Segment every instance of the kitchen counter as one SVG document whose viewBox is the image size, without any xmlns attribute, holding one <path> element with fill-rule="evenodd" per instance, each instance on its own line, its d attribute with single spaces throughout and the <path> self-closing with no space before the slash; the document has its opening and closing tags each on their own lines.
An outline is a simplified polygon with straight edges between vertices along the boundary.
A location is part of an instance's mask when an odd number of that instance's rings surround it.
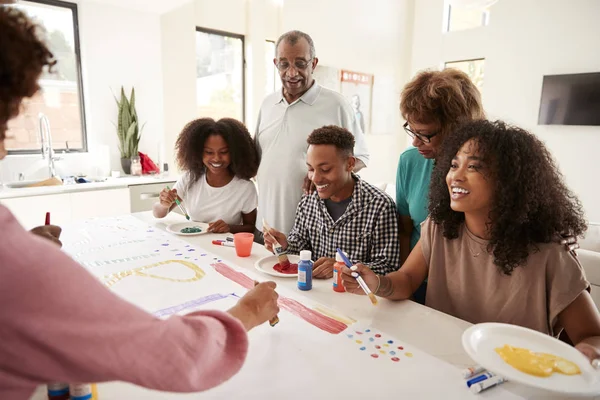
<svg viewBox="0 0 600 400">
<path fill-rule="evenodd" d="M 173 175 L 158 177 L 148 175 L 146 176 L 127 176 L 116 178 L 107 177 L 105 182 L 101 182 L 81 183 L 56 186 L 48 186 L 25 188 L 8 188 L 4 187 L 0 188 L 0 200 L 3 199 L 26 197 L 77 192 L 93 191 L 120 188 L 126 188 L 130 186 L 171 182 L 176 181 L 179 176 Z"/>
</svg>

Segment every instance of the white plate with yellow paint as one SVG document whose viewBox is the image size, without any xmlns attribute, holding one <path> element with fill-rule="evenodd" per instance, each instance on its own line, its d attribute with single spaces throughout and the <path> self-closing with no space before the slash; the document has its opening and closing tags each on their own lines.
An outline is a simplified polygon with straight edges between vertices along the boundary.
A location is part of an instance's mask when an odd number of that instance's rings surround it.
<svg viewBox="0 0 600 400">
<path fill-rule="evenodd" d="M 166 229 L 169 232 L 178 235 L 187 236 L 191 236 L 204 234 L 208 233 L 208 229 L 209 225 L 207 223 L 188 221 L 189 222 L 184 222 L 172 224 L 167 226 Z M 197 232 L 192 231 L 193 230 L 201 229 Z M 189 230 L 189 232 L 185 231 Z"/>
<path fill-rule="evenodd" d="M 285 278 L 295 278 L 299 275 L 296 273 L 285 274 L 279 272 L 274 269 L 275 265 L 279 263 L 277 256 L 271 255 L 262 258 L 255 263 L 255 268 L 259 271 L 273 276 Z M 298 264 L 300 257 L 297 255 L 292 255 L 288 254 L 288 258 L 291 264 Z"/>
<path fill-rule="evenodd" d="M 463 333 L 462 340 L 463 346 L 468 355 L 477 363 L 489 371 L 505 378 L 510 381 L 562 394 L 581 396 L 589 396 L 600 395 L 600 371 L 595 370 L 585 356 L 573 347 L 555 338 L 530 329 L 514 325 L 498 323 L 482 323 L 470 327 Z M 547 353 L 561 357 L 576 364 L 582 372 L 577 375 L 566 375 L 555 372 L 547 377 L 539 377 L 522 372 L 506 363 L 494 349 L 506 346 L 525 348 L 536 353 Z"/>
</svg>

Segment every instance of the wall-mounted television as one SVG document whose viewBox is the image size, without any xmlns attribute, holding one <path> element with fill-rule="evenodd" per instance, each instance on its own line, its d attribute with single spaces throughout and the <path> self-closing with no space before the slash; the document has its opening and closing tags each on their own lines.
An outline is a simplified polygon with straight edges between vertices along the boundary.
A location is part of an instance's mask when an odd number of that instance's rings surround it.
<svg viewBox="0 0 600 400">
<path fill-rule="evenodd" d="M 541 100 L 538 119 L 538 124 L 543 125 L 589 125 L 600 126 L 600 72 L 590 73 L 555 75 L 544 75 L 543 82 Z"/>
</svg>

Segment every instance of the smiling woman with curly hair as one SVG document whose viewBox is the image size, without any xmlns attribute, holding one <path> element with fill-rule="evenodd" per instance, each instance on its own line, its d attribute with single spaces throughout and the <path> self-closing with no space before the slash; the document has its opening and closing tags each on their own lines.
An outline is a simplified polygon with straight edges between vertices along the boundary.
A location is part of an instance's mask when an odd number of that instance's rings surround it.
<svg viewBox="0 0 600 400">
<path fill-rule="evenodd" d="M 562 234 L 580 235 L 587 229 L 581 204 L 563 183 L 562 177 L 549 152 L 538 138 L 524 130 L 499 122 L 480 121 L 466 125 L 444 143 L 441 156 L 432 176 L 429 211 L 431 219 L 442 227 L 443 236 L 452 240 L 458 237 L 459 231 L 465 220 L 465 214 L 461 209 L 463 203 L 475 200 L 465 193 L 449 193 L 447 181 L 448 170 L 453 171 L 456 154 L 467 141 L 476 142 L 475 148 L 482 159 L 473 167 L 491 184 L 490 202 L 484 210 L 490 214 L 487 229 L 482 235 L 489 239 L 489 248 L 494 257 L 494 262 L 502 272 L 508 275 L 517 267 L 525 264 L 530 253 L 538 251 L 537 244 L 557 242 Z M 476 200 L 482 202 L 482 196 Z"/>
<path fill-rule="evenodd" d="M 360 265 L 357 271 L 377 295 L 398 300 L 407 298 L 428 278 L 426 305 L 472 323 L 500 322 L 523 326 L 558 337 L 564 327 L 568 336 L 590 360 L 600 358 L 600 316 L 588 292 L 590 286 L 574 253 L 565 251 L 557 239 L 561 234 L 580 235 L 586 230 L 581 204 L 567 188 L 549 152 L 538 138 L 522 129 L 501 122 L 475 121 L 461 127 L 444 141 L 433 173 L 430 194 L 430 217 L 423 223 L 421 239 L 400 270 L 379 278 Z M 345 268 L 344 283 L 348 291 L 360 293 L 350 270 Z"/>
<path fill-rule="evenodd" d="M 250 135 L 244 124 L 234 119 L 224 118 L 217 121 L 210 118 L 201 118 L 188 123 L 179 136 L 176 145 L 178 163 L 185 173 L 172 190 L 164 189 L 160 195 L 160 201 L 154 205 L 154 217 L 161 218 L 165 216 L 175 207 L 175 199 L 179 196 L 180 200 L 185 199 L 188 213 L 193 221 L 209 222 L 209 232 L 254 232 L 254 225 L 256 221 L 257 195 L 256 186 L 249 180 L 256 175 L 259 160 L 257 152 Z"/>
</svg>

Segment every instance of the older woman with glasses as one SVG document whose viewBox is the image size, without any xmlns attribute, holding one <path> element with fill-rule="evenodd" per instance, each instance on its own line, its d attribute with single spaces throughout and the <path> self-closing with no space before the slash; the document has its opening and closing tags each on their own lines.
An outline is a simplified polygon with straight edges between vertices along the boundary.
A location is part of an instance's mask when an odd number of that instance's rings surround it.
<svg viewBox="0 0 600 400">
<path fill-rule="evenodd" d="M 403 127 L 412 140 L 412 146 L 401 154 L 398 165 L 396 181 L 396 206 L 401 217 L 400 230 L 400 240 L 401 262 L 404 262 L 420 238 L 421 223 L 428 217 L 428 194 L 433 166 L 442 142 L 449 135 L 461 124 L 470 121 L 485 118 L 480 92 L 465 73 L 454 69 L 448 69 L 441 71 L 421 71 L 402 90 L 400 107 L 403 118 L 407 121 Z M 426 282 L 414 294 L 414 299 L 424 305 Z"/>
</svg>

